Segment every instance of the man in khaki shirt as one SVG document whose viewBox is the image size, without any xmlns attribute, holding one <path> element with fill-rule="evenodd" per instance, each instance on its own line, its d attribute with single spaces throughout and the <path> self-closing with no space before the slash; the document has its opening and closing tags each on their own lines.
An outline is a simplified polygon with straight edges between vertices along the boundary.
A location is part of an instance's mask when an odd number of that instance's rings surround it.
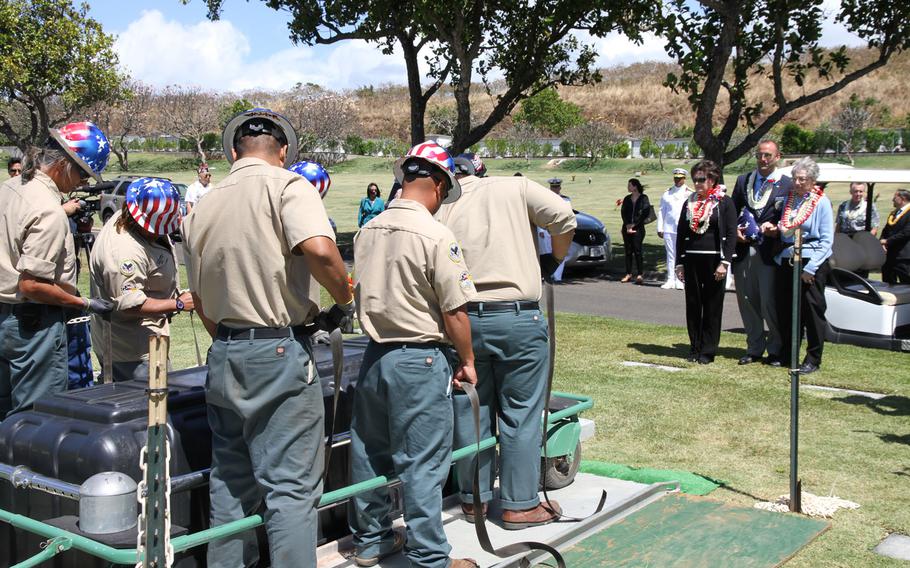
<svg viewBox="0 0 910 568">
<path fill-rule="evenodd" d="M 476 177 L 469 163 L 458 157 L 457 166 L 461 172 L 462 197 L 457 203 L 442 206 L 436 217 L 451 230 L 462 244 L 465 260 L 471 268 L 479 296 L 466 306 L 471 324 L 481 406 L 481 439 L 498 430 L 500 446 L 500 494 L 503 528 L 520 529 L 552 522 L 560 514 L 541 505 L 538 494 L 541 436 L 540 416 L 543 410 L 548 368 L 548 340 L 546 323 L 539 307 L 541 292 L 541 265 L 549 278 L 568 252 L 576 224 L 570 204 L 557 194 L 525 177 Z M 455 448 L 470 445 L 475 439 L 472 409 L 467 397 L 457 392 L 454 398 L 455 418 Z M 474 520 L 472 485 L 473 469 L 470 459 L 456 463 L 463 511 L 470 522 Z M 480 456 L 481 499 L 485 504 L 493 498 L 493 453 L 491 449 Z M 534 225 L 547 230 L 552 237 L 552 252 L 538 258 Z"/>
<path fill-rule="evenodd" d="M 449 558 L 450 547 L 442 526 L 442 487 L 448 474 L 452 448 L 452 386 L 465 381 L 476 384 L 469 324 L 464 305 L 475 297 L 475 288 L 453 233 L 431 217 L 443 202 L 457 199 L 460 191 L 451 169 L 451 159 L 443 149 L 431 142 L 416 146 L 396 164 L 396 178 L 402 182 L 402 195 L 382 214 L 365 224 L 354 240 L 357 306 L 362 326 L 370 341 L 364 356 L 356 390 L 351 429 L 351 483 L 355 484 L 382 475 L 396 475 L 402 482 L 407 535 L 405 553 L 411 566 L 438 568 L 475 566 L 474 561 Z M 356 551 L 355 562 L 360 566 L 371 566 L 404 547 L 405 537 L 392 531 L 391 504 L 387 488 L 353 497 L 348 514 Z M 453 376 L 447 356 L 451 344 L 461 359 Z"/>
<path fill-rule="evenodd" d="M 169 316 L 194 308 L 191 293 L 178 294 L 178 276 L 174 248 L 169 236 L 179 225 L 179 194 L 169 180 L 145 177 L 132 182 L 126 192 L 126 201 L 122 210 L 115 213 L 99 233 L 91 253 L 90 270 L 93 289 L 98 291 L 100 297 L 113 302 L 116 310 L 107 323 L 97 316 L 92 319 L 92 343 L 100 361 L 104 362 L 111 357 L 113 381 L 148 378 L 149 337 L 157 335 L 169 336 Z M 105 325 L 110 325 L 110 354 L 106 344 L 104 330 Z"/>
<path fill-rule="evenodd" d="M 58 130 L 51 129 L 46 145 L 33 151 L 26 161 L 23 173 L 0 186 L 0 298 L 0 418 L 28 408 L 41 396 L 66 390 L 68 380 L 65 308 L 103 313 L 110 312 L 111 304 L 97 299 L 80 298 L 76 289 L 76 263 L 74 242 L 62 204 L 64 195 L 85 184 L 90 176 L 99 179 L 106 162 L 109 148 L 103 134 L 92 123 L 71 123 Z"/>
<path fill-rule="evenodd" d="M 210 490 L 212 527 L 253 515 L 264 501 L 271 565 L 277 568 L 316 566 L 317 506 L 322 493 L 324 418 L 322 391 L 315 371 L 309 334 L 318 313 L 318 289 L 312 277 L 325 287 L 338 304 L 331 312 L 353 313 L 353 300 L 331 227 L 317 191 L 303 177 L 283 169 L 296 158 L 296 135 L 286 118 L 267 109 L 253 109 L 236 115 L 226 126 L 223 138 L 226 153 L 234 163 L 228 176 L 205 196 L 206 206 L 197 208 L 183 221 L 182 230 L 189 283 L 198 313 L 214 339 L 208 358 L 209 371 L 206 390 L 209 423 L 213 433 Z M 259 561 L 255 533 L 250 531 L 209 543 L 208 566 L 250 566 Z"/>
</svg>

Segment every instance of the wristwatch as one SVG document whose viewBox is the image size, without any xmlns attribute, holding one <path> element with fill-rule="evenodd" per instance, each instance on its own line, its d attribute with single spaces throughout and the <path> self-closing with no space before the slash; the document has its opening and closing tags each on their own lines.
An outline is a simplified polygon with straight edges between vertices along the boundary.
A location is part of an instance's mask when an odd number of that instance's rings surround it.
<svg viewBox="0 0 910 568">
<path fill-rule="evenodd" d="M 185 309 L 185 305 L 179 298 L 175 300 L 176 313 L 177 312 L 181 312 Z"/>
</svg>

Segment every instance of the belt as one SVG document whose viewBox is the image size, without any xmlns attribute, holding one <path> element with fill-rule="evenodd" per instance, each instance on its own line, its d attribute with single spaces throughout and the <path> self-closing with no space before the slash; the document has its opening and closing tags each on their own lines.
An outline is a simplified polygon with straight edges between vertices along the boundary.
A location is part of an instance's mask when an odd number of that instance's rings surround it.
<svg viewBox="0 0 910 568">
<path fill-rule="evenodd" d="M 218 323 L 216 330 L 216 338 L 220 340 L 226 340 L 230 339 L 237 340 L 266 339 L 293 338 L 300 335 L 309 336 L 318 330 L 315 324 L 276 328 L 267 327 L 245 328 L 231 328 Z"/>
<path fill-rule="evenodd" d="M 498 301 L 494 302 L 470 302 L 466 304 L 468 312 L 475 312 L 481 314 L 487 312 L 517 312 L 532 310 L 540 310 L 539 302 L 535 301 Z"/>
<path fill-rule="evenodd" d="M 39 310 L 48 313 L 53 313 L 58 311 L 62 312 L 64 308 L 59 306 L 29 302 L 25 302 L 23 303 L 14 304 L 8 303 L 0 303 L 0 314 L 9 314 L 20 315 L 28 311 L 32 311 Z"/>
</svg>

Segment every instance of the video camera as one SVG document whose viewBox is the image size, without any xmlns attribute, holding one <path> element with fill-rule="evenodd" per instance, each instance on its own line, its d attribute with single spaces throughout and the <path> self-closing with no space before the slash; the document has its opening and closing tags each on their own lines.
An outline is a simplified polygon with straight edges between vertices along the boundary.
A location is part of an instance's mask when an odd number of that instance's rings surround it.
<svg viewBox="0 0 910 568">
<path fill-rule="evenodd" d="M 93 218 L 95 213 L 100 211 L 101 205 L 101 194 L 104 188 L 97 185 L 86 185 L 78 188 L 69 196 L 79 200 L 80 209 L 70 216 L 72 220 L 76 225 L 76 233 L 91 233 L 94 220 Z"/>
</svg>

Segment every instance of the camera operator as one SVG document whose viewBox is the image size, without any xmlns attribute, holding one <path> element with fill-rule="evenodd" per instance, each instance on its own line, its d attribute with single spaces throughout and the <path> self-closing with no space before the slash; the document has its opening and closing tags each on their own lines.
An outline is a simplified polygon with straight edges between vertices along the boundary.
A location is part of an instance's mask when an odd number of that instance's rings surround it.
<svg viewBox="0 0 910 568">
<path fill-rule="evenodd" d="M 66 308 L 106 314 L 113 304 L 96 299 L 82 299 L 76 290 L 74 244 L 61 203 L 64 195 L 70 193 L 93 177 L 98 180 L 107 162 L 109 145 L 103 133 L 91 122 L 65 124 L 60 130 L 49 129 L 50 136 L 42 148 L 32 148 L 26 160 L 22 176 L 8 181 L 0 188 L 0 233 L 4 238 L 0 247 L 0 417 L 29 408 L 40 396 L 66 390 L 67 378 Z"/>
</svg>

